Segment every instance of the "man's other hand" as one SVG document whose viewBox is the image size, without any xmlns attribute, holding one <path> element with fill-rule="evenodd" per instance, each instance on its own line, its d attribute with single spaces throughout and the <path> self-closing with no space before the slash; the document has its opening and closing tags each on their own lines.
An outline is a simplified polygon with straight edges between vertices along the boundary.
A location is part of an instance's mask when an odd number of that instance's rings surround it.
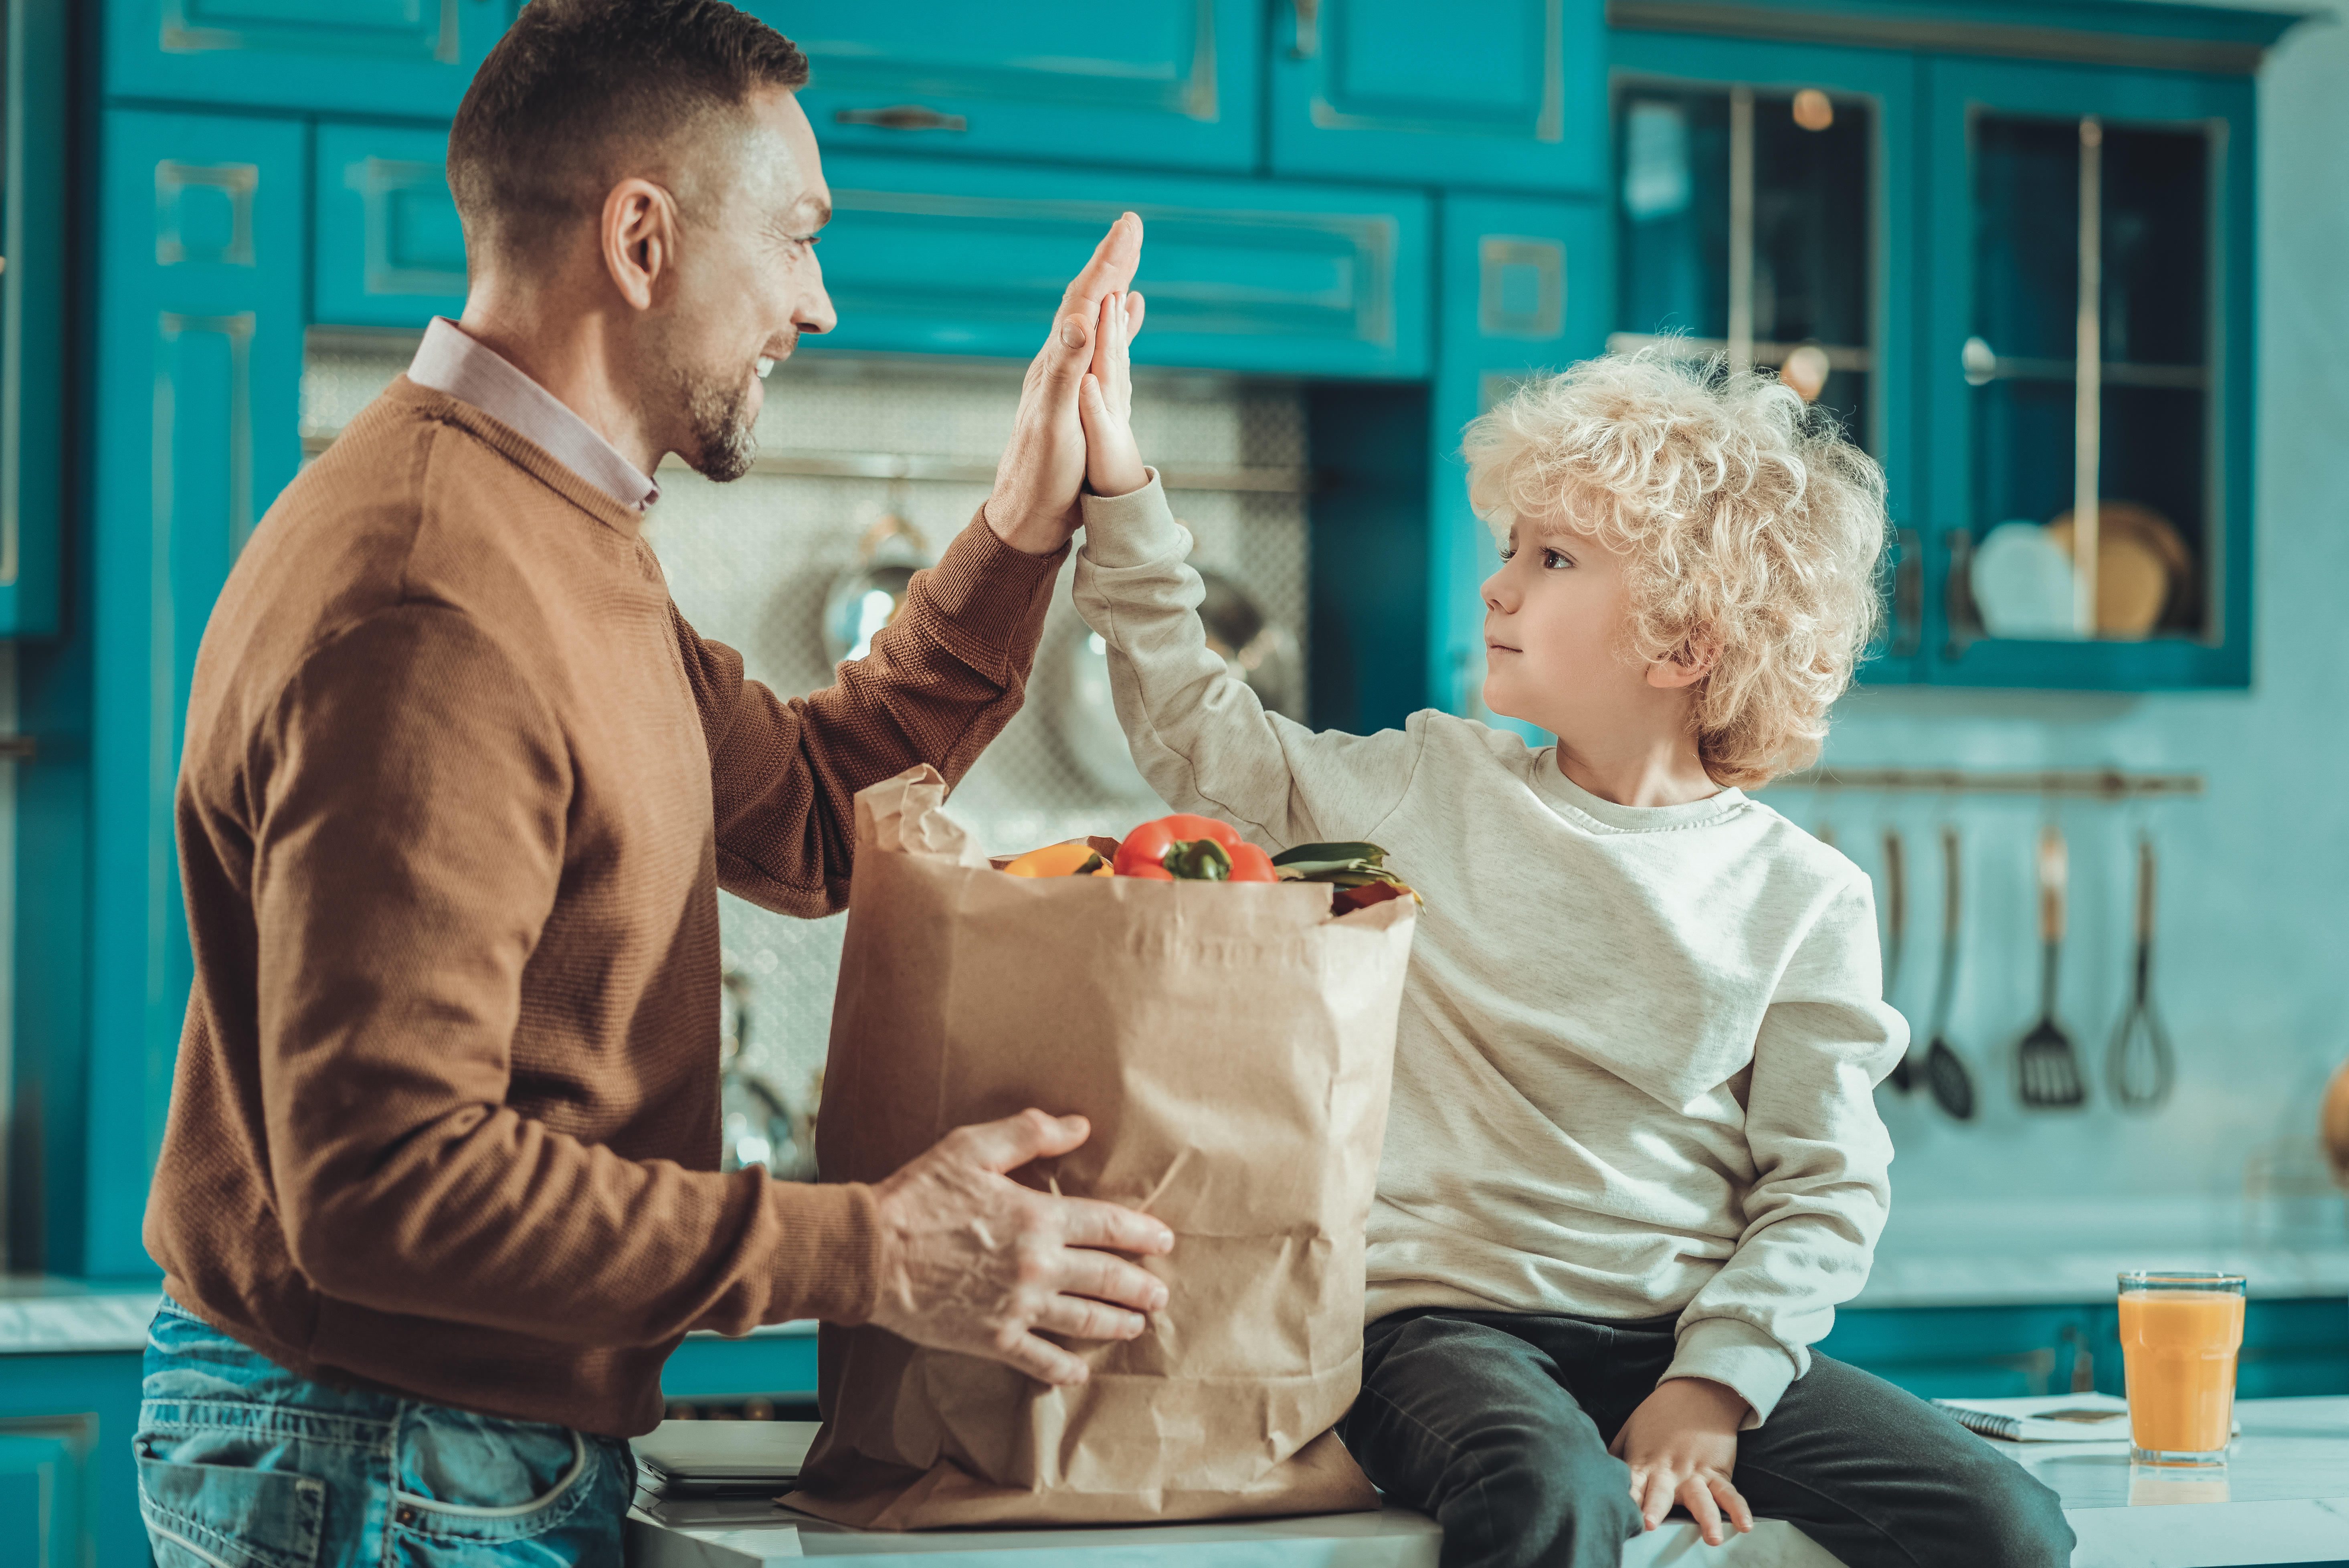
<svg viewBox="0 0 2349 1568">
<path fill-rule="evenodd" d="M 1609 1452 L 1625 1461 L 1630 1470 L 1630 1494 L 1640 1507 L 1645 1530 L 1656 1530 L 1676 1501 L 1689 1511 L 1708 1544 L 1719 1545 L 1725 1538 L 1723 1515 L 1739 1533 L 1752 1531 L 1752 1510 L 1732 1484 L 1739 1431 L 1750 1408 L 1743 1398 L 1723 1384 L 1699 1377 L 1676 1377 L 1661 1384 L 1631 1414 L 1610 1444 Z"/>
<path fill-rule="evenodd" d="M 1081 521 L 1078 499 L 1086 470 L 1086 444 L 1079 407 L 1080 387 L 1093 358 L 1093 340 L 1104 297 L 1127 289 L 1138 264 L 1143 238 L 1142 220 L 1129 211 L 1111 226 L 1088 263 L 1067 288 L 1046 342 L 1028 368 L 1014 428 L 984 511 L 991 527 L 1005 542 L 1027 553 L 1046 556 L 1064 545 Z"/>
<path fill-rule="evenodd" d="M 1088 1375 L 1084 1362 L 1039 1336 L 1040 1331 L 1089 1339 L 1127 1340 L 1144 1332 L 1147 1314 L 1165 1305 L 1167 1286 L 1149 1272 L 1102 1249 L 1153 1256 L 1172 1250 L 1174 1235 L 1161 1221 L 1112 1203 L 1043 1194 L 1012 1181 L 1004 1174 L 1035 1160 L 1064 1154 L 1082 1144 L 1090 1130 L 1083 1117 L 1054 1117 L 1033 1109 L 1003 1120 L 957 1129 L 875 1188 L 885 1249 L 881 1296 L 871 1322 L 916 1344 L 999 1360 L 1049 1384 L 1079 1385 Z M 1074 456 L 1081 472 L 1081 444 Z"/>
</svg>

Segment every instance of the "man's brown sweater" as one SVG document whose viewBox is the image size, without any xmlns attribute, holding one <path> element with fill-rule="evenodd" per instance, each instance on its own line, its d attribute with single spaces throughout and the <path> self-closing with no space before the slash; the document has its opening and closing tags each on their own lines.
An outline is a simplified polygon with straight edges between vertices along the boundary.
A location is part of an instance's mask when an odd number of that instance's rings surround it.
<svg viewBox="0 0 2349 1568">
<path fill-rule="evenodd" d="M 842 908 L 850 884 L 854 792 L 922 760 L 957 779 L 1019 707 L 1060 560 L 1019 553 L 976 521 L 914 586 L 903 615 L 824 693 L 787 701 L 743 677 L 740 655 L 695 634 L 673 604 L 635 513 L 481 410 L 401 378 L 283 494 L 233 570 L 203 639 L 191 696 L 177 822 L 196 975 L 144 1236 L 177 1302 L 298 1374 L 624 1437 L 659 1421 L 658 1370 L 681 1334 L 812 1316 L 850 1324 L 868 1316 L 876 1289 L 876 1214 L 869 1188 L 787 1184 L 719 1166 L 718 888 L 802 917 Z"/>
</svg>

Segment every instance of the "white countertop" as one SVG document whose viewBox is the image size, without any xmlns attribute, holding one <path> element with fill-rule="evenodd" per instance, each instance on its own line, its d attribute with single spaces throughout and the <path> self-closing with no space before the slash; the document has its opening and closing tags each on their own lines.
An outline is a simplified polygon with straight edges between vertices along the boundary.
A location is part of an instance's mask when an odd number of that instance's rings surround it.
<svg viewBox="0 0 2349 1568">
<path fill-rule="evenodd" d="M 2070 1247 L 1918 1254 L 1878 1251 L 1867 1284 L 1848 1305 L 1858 1308 L 2088 1304 L 2113 1300 L 2120 1271 L 2155 1266 L 2179 1266 L 2241 1273 L 2254 1299 L 2349 1297 L 2349 1246 L 2259 1247 L 2236 1245 L 2181 1247 L 2134 1246 L 2104 1248 Z"/>
<path fill-rule="evenodd" d="M 2240 1401 L 2241 1432 L 2226 1466 L 2211 1470 L 2160 1470 L 2130 1464 L 2126 1442 L 1992 1445 L 2058 1491 L 2079 1542 L 2073 1568 L 2206 1568 L 2245 1563 L 2329 1563 L 2349 1559 L 2349 1397 Z M 1436 1568 L 1441 1537 L 1431 1521 L 1404 1510 L 1318 1518 L 1147 1527 L 878 1534 L 854 1532 L 793 1516 L 768 1502 L 663 1502 L 630 1516 L 629 1568 L 755 1568 L 790 1557 L 857 1556 L 861 1568 L 932 1568 L 942 1554 L 957 1557 L 957 1568 L 1013 1568 L 1055 1552 L 1083 1553 L 1069 1563 L 1128 1568 Z M 1627 1546 L 1624 1568 L 1836 1568 L 1836 1560 L 1788 1525 L 1767 1520 L 1720 1548 L 1705 1548 L 1691 1522 L 1675 1522 Z"/>
</svg>

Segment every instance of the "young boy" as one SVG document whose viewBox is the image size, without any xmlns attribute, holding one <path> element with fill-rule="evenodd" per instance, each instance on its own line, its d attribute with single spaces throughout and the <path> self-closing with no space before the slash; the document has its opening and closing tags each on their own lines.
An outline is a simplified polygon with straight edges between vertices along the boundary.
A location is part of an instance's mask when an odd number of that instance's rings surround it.
<svg viewBox="0 0 2349 1568">
<path fill-rule="evenodd" d="M 1887 527 L 1879 470 L 1771 377 L 1697 373 L 1657 357 L 1601 357 L 1528 386 L 1468 430 L 1471 496 L 1501 537 L 1503 565 L 1485 583 L 1487 707 L 1557 736 L 1551 748 L 1433 710 L 1371 737 L 1317 732 L 1266 712 L 1205 645 L 1188 546 L 1129 430 L 1128 299 L 1111 297 L 1081 403 L 1091 454 L 1077 604 L 1109 646 L 1115 699 L 1139 769 L 1171 806 L 1227 817 L 1262 845 L 1371 840 L 1424 899 L 1399 1031 L 1392 1107 L 1370 1233 L 1363 1388 L 1340 1433 L 1374 1483 L 1443 1523 L 1444 1564 L 1608 1564 L 1679 1504 L 1713 1542 L 1759 1512 L 1790 1521 L 1852 1568 L 2064 1564 L 2074 1541 L 2054 1493 L 1925 1402 L 1807 1349 L 1863 1282 L 1888 1209 L 1890 1148 L 1870 1091 L 1906 1048 L 1906 1025 L 1883 1001 L 1870 883 L 1856 867 L 1740 789 L 1810 761 L 1876 617 L 1875 572 Z"/>
</svg>

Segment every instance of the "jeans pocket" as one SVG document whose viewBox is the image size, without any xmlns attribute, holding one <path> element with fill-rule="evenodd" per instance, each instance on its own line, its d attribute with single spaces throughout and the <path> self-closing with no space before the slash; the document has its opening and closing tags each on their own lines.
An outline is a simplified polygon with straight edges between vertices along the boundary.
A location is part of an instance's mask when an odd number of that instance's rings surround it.
<svg viewBox="0 0 2349 1568">
<path fill-rule="evenodd" d="M 436 1407 L 410 1407 L 400 1421 L 395 1453 L 391 1505 L 394 1532 L 421 1542 L 491 1543 L 542 1537 L 574 1523 L 593 1527 L 599 1512 L 609 1512 L 614 1532 L 627 1501 L 625 1488 L 610 1499 L 608 1443 L 558 1426 L 507 1420 Z M 586 1507 L 598 1500 L 615 1504 L 601 1510 Z"/>
<path fill-rule="evenodd" d="M 323 1481 L 290 1471 L 249 1469 L 230 1465 L 184 1463 L 151 1458 L 142 1452 L 138 1460 L 140 1503 L 159 1568 L 313 1568 L 317 1562 L 327 1488 Z"/>
</svg>

